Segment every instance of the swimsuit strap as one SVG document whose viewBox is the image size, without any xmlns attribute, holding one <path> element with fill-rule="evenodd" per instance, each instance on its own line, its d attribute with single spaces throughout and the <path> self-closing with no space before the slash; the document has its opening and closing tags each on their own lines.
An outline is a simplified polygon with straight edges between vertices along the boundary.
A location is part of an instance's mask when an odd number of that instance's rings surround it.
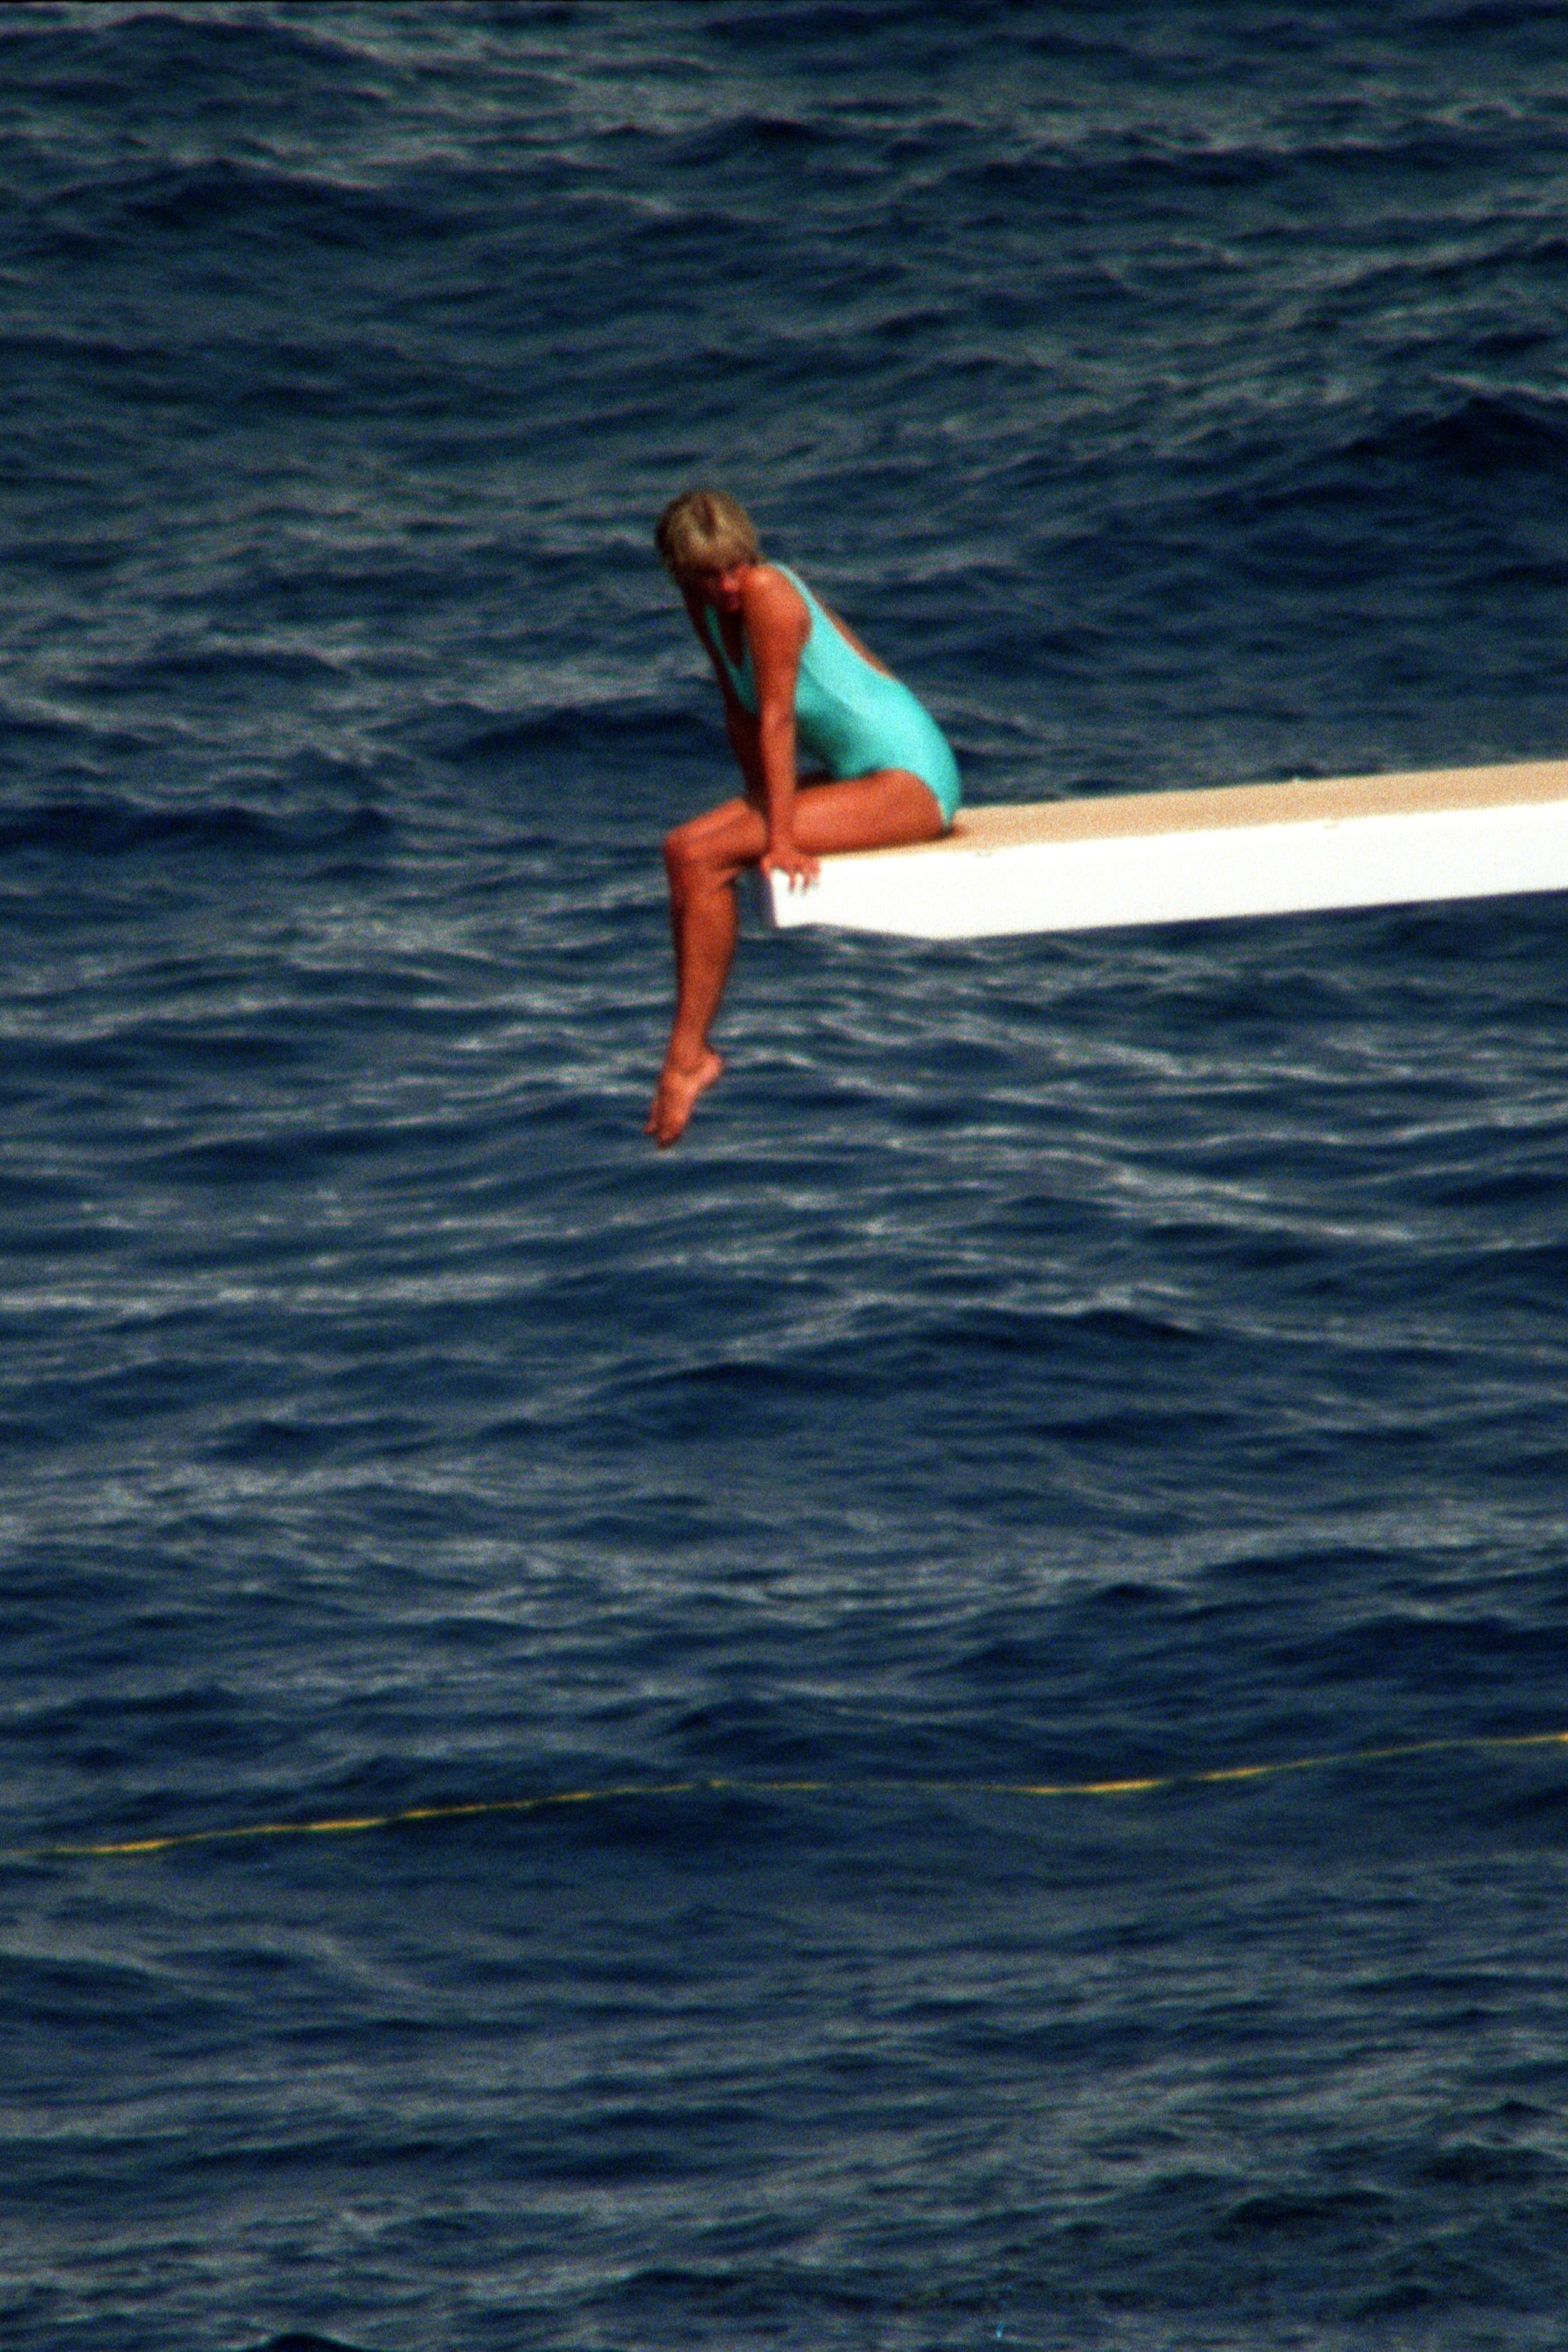
<svg viewBox="0 0 1568 2352">
<path fill-rule="evenodd" d="M 710 639 L 737 695 L 744 707 L 748 704 L 748 697 L 754 701 L 754 687 L 747 677 L 751 667 L 751 648 L 742 628 L 743 654 L 739 668 L 731 660 L 725 646 L 717 612 L 713 606 L 706 605 L 704 613 L 705 626 Z"/>
<path fill-rule="evenodd" d="M 755 716 L 756 692 L 751 646 L 742 629 L 743 653 L 739 667 L 729 656 L 716 609 L 711 605 L 704 605 L 703 625 L 742 707 Z M 801 596 L 807 609 L 808 629 L 801 657 L 804 666 L 808 652 L 822 642 L 825 632 L 832 629 L 826 614 L 803 580 L 785 565 L 776 564 L 773 567 L 784 576 Z M 858 658 L 846 644 L 845 650 L 858 663 Z"/>
</svg>

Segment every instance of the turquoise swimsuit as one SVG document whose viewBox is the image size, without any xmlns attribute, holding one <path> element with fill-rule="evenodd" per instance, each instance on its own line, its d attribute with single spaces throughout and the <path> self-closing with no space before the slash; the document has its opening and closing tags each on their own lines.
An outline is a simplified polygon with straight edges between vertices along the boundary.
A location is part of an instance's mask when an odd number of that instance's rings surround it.
<svg viewBox="0 0 1568 2352">
<path fill-rule="evenodd" d="M 848 780 L 892 768 L 914 772 L 930 787 L 950 824 L 961 802 L 961 782 L 952 751 L 932 719 L 906 686 L 866 661 L 847 641 L 803 582 L 784 566 L 776 566 L 804 597 L 812 625 L 799 660 L 795 714 L 798 743 L 837 780 Z M 749 641 L 739 667 L 729 658 L 713 607 L 705 607 L 706 629 L 739 702 L 754 718 L 758 702 Z"/>
</svg>

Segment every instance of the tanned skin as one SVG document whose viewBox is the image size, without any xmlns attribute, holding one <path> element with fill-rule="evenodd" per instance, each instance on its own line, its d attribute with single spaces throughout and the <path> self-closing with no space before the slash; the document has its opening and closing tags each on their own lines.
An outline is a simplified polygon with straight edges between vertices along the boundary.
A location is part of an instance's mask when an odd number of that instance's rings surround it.
<svg viewBox="0 0 1568 2352">
<path fill-rule="evenodd" d="M 725 1064 L 708 1037 L 727 979 L 738 936 L 737 878 L 749 866 L 785 876 L 792 889 L 815 879 L 822 856 L 937 839 L 947 826 L 931 788 L 911 772 L 892 768 L 846 781 L 796 776 L 795 704 L 799 661 L 812 625 L 807 605 L 789 579 L 764 562 L 683 573 L 679 584 L 696 634 L 711 658 L 723 699 L 727 732 L 743 781 L 742 793 L 672 831 L 665 842 L 678 987 L 674 1024 L 646 1129 L 663 1149 L 683 1133 L 699 1097 L 722 1075 Z M 738 667 L 750 644 L 759 709 L 754 719 L 741 705 L 702 625 L 705 607 L 714 610 L 724 646 Z M 884 667 L 835 615 L 828 615 L 852 646 L 878 669 Z"/>
</svg>

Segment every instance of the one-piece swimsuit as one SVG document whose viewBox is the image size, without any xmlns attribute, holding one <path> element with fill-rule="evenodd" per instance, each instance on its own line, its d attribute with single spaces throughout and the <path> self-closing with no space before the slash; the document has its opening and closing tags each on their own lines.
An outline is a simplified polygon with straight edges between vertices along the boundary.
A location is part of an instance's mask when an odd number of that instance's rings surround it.
<svg viewBox="0 0 1568 2352">
<path fill-rule="evenodd" d="M 782 565 L 776 567 L 803 597 L 810 618 L 810 629 L 798 663 L 795 715 L 798 744 L 836 780 L 847 780 L 892 769 L 913 772 L 928 785 L 950 824 L 961 802 L 962 787 L 954 755 L 938 726 L 910 689 L 860 656 L 799 577 Z M 740 704 L 754 718 L 758 712 L 754 672 L 749 641 L 738 666 L 729 656 L 713 607 L 706 606 L 707 632 Z"/>
</svg>

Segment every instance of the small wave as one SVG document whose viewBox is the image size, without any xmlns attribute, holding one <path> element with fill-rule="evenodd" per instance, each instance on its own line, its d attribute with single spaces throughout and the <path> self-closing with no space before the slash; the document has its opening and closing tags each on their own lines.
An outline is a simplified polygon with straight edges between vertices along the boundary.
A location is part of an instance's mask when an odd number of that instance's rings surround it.
<svg viewBox="0 0 1568 2352">
<path fill-rule="evenodd" d="M 1283 174 L 1294 161 L 1287 152 L 1247 145 L 1181 148 L 1130 147 L 1125 152 L 1095 153 L 1063 150 L 1020 157 L 993 159 L 967 166 L 953 174 L 956 184 L 985 194 L 1026 201 L 1049 199 L 1055 192 L 1070 188 L 1078 195 L 1087 187 L 1106 194 L 1128 194 L 1160 184 L 1205 190 L 1251 187 Z"/>
<path fill-rule="evenodd" d="M 132 694 L 189 682 L 235 677 L 278 678 L 290 683 L 315 678 L 337 678 L 341 674 L 336 666 L 310 652 L 283 647 L 195 646 L 170 650 L 130 662 L 103 665 L 88 675 L 94 691 Z"/>
<path fill-rule="evenodd" d="M 1477 394 L 1438 416 L 1401 420 L 1349 443 L 1342 454 L 1351 463 L 1434 466 L 1474 476 L 1521 469 L 1558 472 L 1568 467 L 1568 403 L 1552 404 Z"/>
<path fill-rule="evenodd" d="M 1527 1622 L 1506 1622 L 1497 1613 L 1426 1617 L 1405 1611 L 1386 1609 L 1305 1642 L 1290 1637 L 1274 1652 L 1275 1660 L 1308 1669 L 1315 1682 L 1325 1684 L 1363 1678 L 1387 1684 L 1398 1679 L 1413 1688 L 1426 1685 L 1440 1692 L 1465 1686 L 1476 1693 L 1492 1673 L 1539 1665 L 1542 1651 L 1539 1631 Z"/>
<path fill-rule="evenodd" d="M 438 236 L 448 233 L 450 215 L 370 188 L 304 174 L 270 171 L 221 158 L 196 166 L 158 168 L 129 176 L 76 183 L 51 201 L 43 218 L 49 229 L 77 236 L 128 233 L 143 241 L 149 230 L 182 233 L 220 230 L 225 237 L 301 238 L 315 244 L 367 250 L 398 239 Z"/>
<path fill-rule="evenodd" d="M 289 820 L 266 815 L 236 804 L 217 804 L 184 810 L 153 809 L 115 798 L 55 800 L 0 816 L 0 854 L 32 849 L 105 856 L 160 848 L 251 850 L 285 856 L 359 843 L 391 833 L 391 821 L 369 808 Z"/>
<path fill-rule="evenodd" d="M 1387 2230 L 1394 2201 L 1378 2191 L 1353 2189 L 1326 2195 L 1258 2192 L 1242 2198 L 1215 2222 L 1215 2234 L 1222 2240 L 1247 2240 L 1263 2236 L 1320 2242 L 1329 2237 L 1342 2242 L 1348 2233 L 1372 2241 L 1379 2231 Z"/>
<path fill-rule="evenodd" d="M 402 1150 L 408 1138 L 400 1130 L 364 1124 L 257 1135 L 238 1135 L 212 1141 L 183 1143 L 158 1154 L 159 1163 L 168 1172 L 207 1184 L 223 1185 L 307 1181 L 321 1170 L 347 1160 L 384 1157 Z M 270 1445 L 275 1452 L 292 1452 L 298 1444 L 314 1449 L 321 1442 L 318 1433 L 286 1430 L 282 1423 L 268 1423 L 268 1435 L 261 1435 L 261 1424 L 250 1424 L 233 1439 L 244 1459 L 251 1447 Z"/>
<path fill-rule="evenodd" d="M 206 84 L 210 95 L 219 95 L 226 80 L 233 96 L 254 104 L 260 73 L 270 75 L 273 88 L 297 68 L 294 88 L 310 91 L 334 63 L 349 64 L 355 55 L 352 46 L 321 26 L 290 25 L 260 16 L 192 17 L 187 12 L 147 8 L 110 27 L 45 20 L 39 25 L 13 22 L 0 31 L 7 83 L 81 100 L 106 100 L 120 113 L 127 102 L 127 88 L 144 71 L 160 92 L 178 84 Z"/>
<path fill-rule="evenodd" d="M 1500 1805 L 1497 1809 L 1498 1819 L 1520 1828 L 1534 1828 L 1552 1837 L 1568 1837 L 1568 1786 L 1559 1784 L 1531 1791 Z"/>
<path fill-rule="evenodd" d="M 1561 2176 L 1563 2167 L 1547 2155 L 1530 2147 L 1500 2147 L 1462 2143 L 1439 2151 L 1417 2168 L 1417 2179 L 1431 2186 L 1467 2189 L 1530 2184 Z"/>
<path fill-rule="evenodd" d="M 841 35 L 862 50 L 880 33 L 900 30 L 908 25 L 910 11 L 897 0 L 883 0 L 881 6 L 867 0 L 805 0 L 805 4 L 718 16 L 703 28 L 708 40 L 731 38 L 749 52 L 770 47 L 781 49 L 816 44 Z"/>
<path fill-rule="evenodd" d="M 134 751 L 143 748 L 139 738 L 118 733 L 105 739 L 83 729 L 79 721 L 46 712 L 29 712 L 0 709 L 0 742 L 78 742 L 87 734 L 111 751 Z"/>
<path fill-rule="evenodd" d="M 359 2348 L 338 2339 L 330 2338 L 307 2331 L 289 2331 L 268 2339 L 266 2343 L 257 2347 L 257 2352 L 359 2352 Z"/>
<path fill-rule="evenodd" d="M 262 12 L 237 12 L 236 18 L 153 7 L 98 22 L 70 22 L 7 23 L 0 31 L 6 84 L 90 120 L 96 111 L 119 126 L 146 109 L 184 108 L 214 131 L 227 117 L 244 140 L 257 139 L 259 122 L 270 112 L 297 129 L 301 112 L 329 117 L 336 132 L 378 97 L 363 75 L 363 55 L 321 23 L 287 25 Z M 99 244 L 106 228 L 102 200 L 107 194 L 112 218 L 114 180 L 95 177 L 58 194 L 42 209 L 33 249 L 83 252 Z"/>
<path fill-rule="evenodd" d="M 772 154 L 791 153 L 837 142 L 838 135 L 833 129 L 791 116 L 746 113 L 691 135 L 684 143 L 684 160 L 699 163 L 758 151 Z"/>
<path fill-rule="evenodd" d="M 569 753 L 625 759 L 630 748 L 668 741 L 671 729 L 688 730 L 693 721 L 690 706 L 661 702 L 642 706 L 618 701 L 604 705 L 553 704 L 507 718 L 487 718 L 481 724 L 456 726 L 439 749 L 439 755 L 454 766 L 485 768 L 540 755 Z"/>
<path fill-rule="evenodd" d="M 1423 1180 L 1417 1197 L 1441 1206 L 1494 1211 L 1544 1209 L 1552 1212 L 1561 1202 L 1563 1189 L 1561 1136 L 1552 1136 L 1550 1154 L 1542 1165 L 1495 1165 L 1479 1157 L 1463 1170 L 1436 1171 Z M 1485 1140 L 1495 1144 L 1495 1136 L 1489 1130 Z"/>
<path fill-rule="evenodd" d="M 1526 557 L 1478 571 L 1474 576 L 1475 587 L 1480 591 L 1559 591 L 1568 588 L 1568 559 Z"/>
<path fill-rule="evenodd" d="M 1479 34 L 1518 31 L 1542 25 L 1557 30 L 1562 21 L 1561 0 L 1439 0 L 1439 5 L 1415 16 L 1416 26 L 1439 35 L 1446 42 Z"/>
<path fill-rule="evenodd" d="M 1395 417 L 1305 457 L 1279 451 L 1247 478 L 1214 490 L 1199 502 L 1205 515 L 1248 528 L 1295 516 L 1357 511 L 1369 497 L 1408 491 L 1418 483 L 1425 497 L 1437 480 L 1467 480 L 1568 473 L 1568 403 L 1558 404 L 1476 394 L 1440 413 Z"/>
<path fill-rule="evenodd" d="M 1167 1357 L 1203 1350 L 1206 1336 L 1172 1321 L 1118 1308 L 1033 1312 L 999 1307 L 929 1320 L 902 1331 L 745 1358 L 722 1357 L 630 1375 L 597 1407 L 670 1433 L 770 1428 L 802 1402 L 853 1401 L 868 1412 L 888 1400 L 941 1393 L 963 1375 L 985 1386 L 1016 1365 L 1027 1378 L 1043 1363 L 1058 1388 L 1047 1423 L 1056 1433 L 1081 1436 L 1105 1420 L 1105 1433 L 1127 1436 L 1151 1418 L 1163 1428 L 1177 1418 L 1191 1425 L 1195 1411 L 1191 1396 L 1102 1409 L 1079 1387 L 1155 1348 Z"/>
<path fill-rule="evenodd" d="M 319 1460 L 331 1452 L 336 1433 L 324 1427 L 311 1427 L 271 1418 L 252 1419 L 230 1431 L 212 1449 L 214 1458 L 240 1464 L 298 1465 Z"/>
</svg>

